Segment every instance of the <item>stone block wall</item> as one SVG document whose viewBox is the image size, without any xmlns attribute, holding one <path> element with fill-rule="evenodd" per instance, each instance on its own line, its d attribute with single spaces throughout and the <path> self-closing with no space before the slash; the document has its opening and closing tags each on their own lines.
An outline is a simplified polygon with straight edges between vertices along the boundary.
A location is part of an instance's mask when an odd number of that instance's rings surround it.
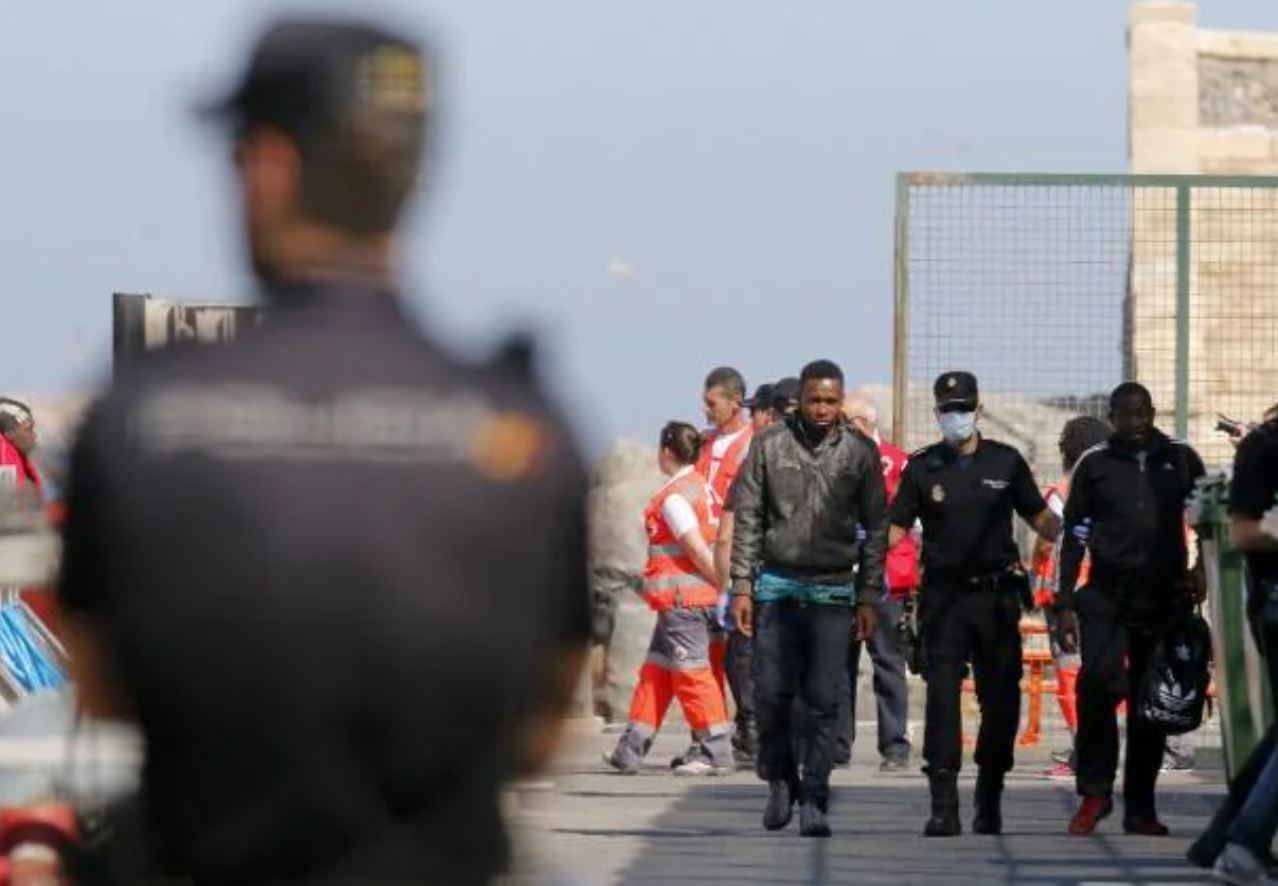
<svg viewBox="0 0 1278 886">
<path fill-rule="evenodd" d="M 1278 34 L 1215 31 L 1198 28 L 1195 4 L 1184 2 L 1150 2 L 1133 5 L 1129 23 L 1130 98 L 1129 133 L 1131 171 L 1136 174 L 1192 174 L 1234 176 L 1278 176 Z M 1210 461 L 1223 464 L 1233 452 L 1224 439 L 1212 431 L 1217 411 L 1253 420 L 1278 399 L 1278 191 L 1261 188 L 1195 188 L 1190 206 L 1190 267 L 1189 418 L 1190 438 Z M 1138 192 L 1133 198 L 1129 340 L 1130 372 L 1150 385 L 1161 408 L 1169 415 L 1175 404 L 1176 280 L 1176 215 L 1173 189 Z"/>
</svg>

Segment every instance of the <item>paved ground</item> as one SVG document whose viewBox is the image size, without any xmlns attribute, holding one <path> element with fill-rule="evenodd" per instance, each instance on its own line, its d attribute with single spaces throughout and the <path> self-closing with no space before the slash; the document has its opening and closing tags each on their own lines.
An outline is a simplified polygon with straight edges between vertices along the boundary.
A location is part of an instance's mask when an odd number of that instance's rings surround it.
<svg viewBox="0 0 1278 886">
<path fill-rule="evenodd" d="M 836 772 L 831 840 L 799 839 L 796 826 L 779 834 L 764 833 L 759 823 L 765 789 L 749 772 L 711 780 L 679 779 L 663 766 L 682 747 L 684 731 L 676 722 L 669 725 L 650 757 L 651 767 L 632 778 L 609 773 L 599 759 L 617 736 L 582 723 L 556 769 L 541 782 L 524 785 L 510 797 L 511 816 L 529 875 L 515 880 L 540 884 L 817 884 L 1031 884 L 1198 883 L 1206 880 L 1182 860 L 1184 848 L 1205 823 L 1223 789 L 1218 767 L 1162 777 L 1160 794 L 1162 814 L 1174 833 L 1168 840 L 1128 838 L 1112 818 L 1095 838 L 1070 838 L 1063 830 L 1075 803 L 1071 784 L 1042 779 L 1046 750 L 1020 753 L 1021 768 L 1010 780 L 1005 807 L 1008 834 L 998 838 L 967 836 L 950 840 L 925 840 L 918 835 L 927 812 L 926 782 L 918 772 L 889 776 L 878 774 L 874 750 L 859 742 L 853 767 Z M 51 695 L 0 716 L 0 803 L 22 802 L 47 793 L 52 782 L 65 780 L 70 762 L 79 793 L 117 790 L 130 783 L 137 747 L 126 735 L 98 734 L 80 739 L 75 753 L 68 754 L 65 737 L 71 725 L 69 700 Z M 970 818 L 971 772 L 962 786 L 966 819 Z M 1200 765 L 1219 758 L 1214 750 L 1200 747 Z M 861 735 L 873 735 L 873 724 L 862 724 Z"/>
<path fill-rule="evenodd" d="M 1034 754 L 1010 780 L 1005 805 L 1007 834 L 998 838 L 968 835 L 950 840 L 924 840 L 919 834 L 927 809 L 925 782 L 919 773 L 883 776 L 861 746 L 852 768 L 838 771 L 831 818 L 835 837 L 820 841 L 800 839 L 795 824 L 786 832 L 768 835 L 759 825 L 764 790 L 749 772 L 712 780 L 679 779 L 660 766 L 680 747 L 679 735 L 663 739 L 651 755 L 652 767 L 633 777 L 607 774 L 599 760 L 616 736 L 597 732 L 580 736 L 555 773 L 542 783 L 526 786 L 513 798 L 514 820 L 538 867 L 563 872 L 562 882 L 581 884 L 824 884 L 987 884 L 1198 883 L 1207 879 L 1182 860 L 1185 847 L 1206 821 L 1222 791 L 1219 769 L 1165 776 L 1160 783 L 1161 812 L 1174 836 L 1164 839 L 1126 837 L 1116 819 L 1105 822 L 1094 838 L 1073 838 L 1063 832 L 1075 801 L 1071 784 L 1042 779 L 1043 753 Z M 970 818 L 971 774 L 962 785 L 966 818 Z"/>
</svg>

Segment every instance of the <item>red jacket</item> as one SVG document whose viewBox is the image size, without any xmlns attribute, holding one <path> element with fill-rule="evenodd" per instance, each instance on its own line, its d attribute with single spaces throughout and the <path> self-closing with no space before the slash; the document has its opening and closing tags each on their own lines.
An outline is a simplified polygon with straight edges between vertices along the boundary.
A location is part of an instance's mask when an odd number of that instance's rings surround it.
<svg viewBox="0 0 1278 886">
<path fill-rule="evenodd" d="M 886 558 L 885 567 L 890 596 L 894 600 L 902 599 L 917 588 L 919 584 L 918 550 L 912 535 L 907 534 L 898 544 L 888 550 Z M 889 507 L 896 495 L 908 458 L 907 454 L 887 441 L 881 441 L 879 446 Z"/>
<path fill-rule="evenodd" d="M 39 500 L 43 502 L 43 488 L 41 479 L 33 463 L 4 436 L 0 434 L 0 487 L 22 488 L 31 485 L 39 496 Z"/>
</svg>

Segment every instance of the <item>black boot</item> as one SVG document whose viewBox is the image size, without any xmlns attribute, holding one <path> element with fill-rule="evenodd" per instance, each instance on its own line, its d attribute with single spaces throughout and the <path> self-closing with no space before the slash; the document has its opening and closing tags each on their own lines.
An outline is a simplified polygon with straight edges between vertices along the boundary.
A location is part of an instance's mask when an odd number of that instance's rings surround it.
<svg viewBox="0 0 1278 886">
<path fill-rule="evenodd" d="M 831 830 L 826 818 L 829 804 L 829 786 L 805 786 L 802 790 L 800 802 L 800 836 L 822 838 L 831 836 Z"/>
<path fill-rule="evenodd" d="M 769 782 L 769 797 L 763 816 L 763 825 L 766 830 L 773 831 L 784 829 L 791 821 L 796 793 L 788 782 L 781 780 Z"/>
<path fill-rule="evenodd" d="M 805 800 L 800 806 L 800 834 L 804 837 L 810 837 L 823 838 L 831 836 L 831 830 L 826 818 L 826 812 L 821 803 Z"/>
<path fill-rule="evenodd" d="M 957 783 L 957 773 L 944 771 L 929 774 L 929 784 L 931 795 L 931 816 L 925 824 L 924 837 L 945 837 L 961 835 L 961 829 Z"/>
<path fill-rule="evenodd" d="M 1002 833 L 1001 799 L 1003 788 L 1003 775 L 982 770 L 978 775 L 975 790 L 975 814 L 973 822 L 973 831 L 978 834 L 989 835 L 997 835 Z"/>
</svg>

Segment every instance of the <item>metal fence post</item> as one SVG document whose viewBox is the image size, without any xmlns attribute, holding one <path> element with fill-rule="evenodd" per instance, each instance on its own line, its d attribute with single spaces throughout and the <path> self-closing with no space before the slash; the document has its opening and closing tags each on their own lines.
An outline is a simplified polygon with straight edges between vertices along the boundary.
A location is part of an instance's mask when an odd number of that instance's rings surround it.
<svg viewBox="0 0 1278 886">
<path fill-rule="evenodd" d="M 908 325 L 908 283 L 909 175 L 902 173 L 897 175 L 894 264 L 894 292 L 893 391 L 893 440 L 899 446 L 904 445 L 906 438 L 908 375 L 907 329 Z"/>
<path fill-rule="evenodd" d="M 1191 190 L 1189 185 L 1183 182 L 1176 186 L 1176 310 L 1175 381 L 1176 435 L 1182 439 L 1189 439 L 1190 370 L 1189 355 L 1190 344 L 1191 224 Z"/>
</svg>

